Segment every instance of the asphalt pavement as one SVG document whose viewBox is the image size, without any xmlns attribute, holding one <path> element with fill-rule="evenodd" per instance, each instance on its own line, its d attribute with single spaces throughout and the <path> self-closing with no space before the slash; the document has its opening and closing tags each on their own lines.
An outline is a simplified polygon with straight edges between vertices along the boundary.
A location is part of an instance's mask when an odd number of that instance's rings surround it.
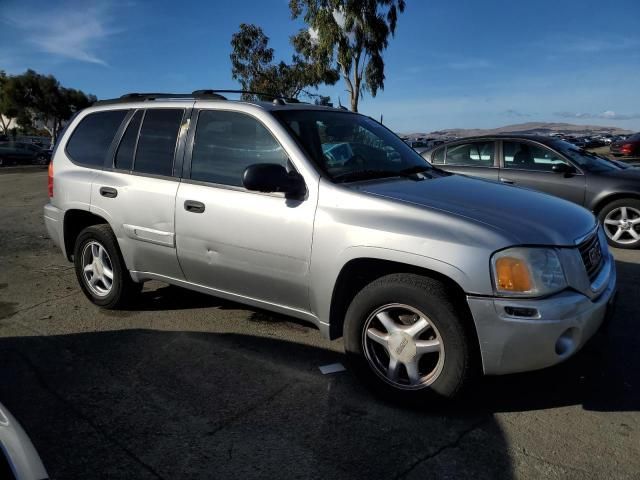
<svg viewBox="0 0 640 480">
<path fill-rule="evenodd" d="M 344 360 L 342 343 L 325 341 L 316 329 L 292 319 L 155 282 L 147 283 L 140 299 L 129 311 L 104 311 L 92 305 L 81 293 L 72 267 L 48 238 L 42 220 L 42 207 L 46 202 L 46 170 L 35 168 L 16 171 L 0 170 L 0 401 L 18 418 L 29 434 L 52 478 L 271 478 L 442 479 L 475 478 L 640 479 L 640 307 L 640 252 L 615 251 L 619 275 L 619 294 L 615 316 L 578 355 L 562 365 L 532 373 L 482 379 L 464 403 L 443 410 L 427 406 L 410 409 L 378 400 L 347 371 L 323 376 L 318 367 Z"/>
</svg>

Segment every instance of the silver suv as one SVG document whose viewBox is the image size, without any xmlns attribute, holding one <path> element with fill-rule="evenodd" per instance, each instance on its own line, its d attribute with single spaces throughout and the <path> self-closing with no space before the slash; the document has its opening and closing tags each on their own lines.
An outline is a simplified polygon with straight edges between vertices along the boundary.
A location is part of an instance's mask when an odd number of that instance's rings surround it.
<svg viewBox="0 0 640 480">
<path fill-rule="evenodd" d="M 341 110 L 284 101 L 262 102 L 229 101 L 214 91 L 200 91 L 190 95 L 132 94 L 85 109 L 70 123 L 54 153 L 49 176 L 50 203 L 43 208 L 48 233 L 75 267 L 81 288 L 92 303 L 109 309 L 126 305 L 148 280 L 154 279 L 302 319 L 316 325 L 325 337 L 342 337 L 352 370 L 382 394 L 412 398 L 457 396 L 476 374 L 502 374 L 542 368 L 562 361 L 577 352 L 600 326 L 615 293 L 616 271 L 603 232 L 590 212 L 572 203 L 529 190 L 453 174 L 434 168 L 387 128 L 368 117 Z"/>
</svg>

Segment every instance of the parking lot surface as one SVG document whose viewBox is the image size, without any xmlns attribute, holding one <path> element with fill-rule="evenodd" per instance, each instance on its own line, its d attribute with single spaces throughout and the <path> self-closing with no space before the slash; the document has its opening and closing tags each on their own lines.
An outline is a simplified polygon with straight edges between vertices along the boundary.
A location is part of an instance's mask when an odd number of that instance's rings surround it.
<svg viewBox="0 0 640 480">
<path fill-rule="evenodd" d="M 619 275 L 619 294 L 615 315 L 582 352 L 566 363 L 540 372 L 482 379 L 464 403 L 447 409 L 405 408 L 376 399 L 347 372 L 322 376 L 318 366 L 344 361 L 342 343 L 323 340 L 318 331 L 295 320 L 154 282 L 147 284 L 139 301 L 128 311 L 104 311 L 92 305 L 81 293 L 72 267 L 47 237 L 42 220 L 42 206 L 47 202 L 45 169 L 0 170 L 0 401 L 19 419 L 31 438 L 52 478 L 364 478 L 417 479 L 440 478 L 576 478 L 640 479 L 640 251 L 615 251 Z"/>
</svg>

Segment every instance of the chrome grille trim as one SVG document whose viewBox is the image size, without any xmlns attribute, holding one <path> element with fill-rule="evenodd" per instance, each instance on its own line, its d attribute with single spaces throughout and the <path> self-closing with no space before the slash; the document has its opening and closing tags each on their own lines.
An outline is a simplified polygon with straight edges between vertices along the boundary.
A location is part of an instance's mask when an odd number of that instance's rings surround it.
<svg viewBox="0 0 640 480">
<path fill-rule="evenodd" d="M 585 269 L 590 281 L 595 279 L 605 263 L 605 260 L 600 243 L 597 232 L 595 232 L 577 246 L 578 247 Z M 599 259 L 594 263 L 589 253 L 595 248 L 599 253 Z"/>
</svg>

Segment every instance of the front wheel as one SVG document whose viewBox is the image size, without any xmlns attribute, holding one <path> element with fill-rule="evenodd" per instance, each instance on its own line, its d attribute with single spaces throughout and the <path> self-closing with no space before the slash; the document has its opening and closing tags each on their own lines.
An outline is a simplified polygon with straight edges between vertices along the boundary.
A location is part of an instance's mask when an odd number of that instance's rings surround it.
<svg viewBox="0 0 640 480">
<path fill-rule="evenodd" d="M 142 288 L 142 284 L 133 282 L 126 267 L 118 246 L 116 237 L 108 225 L 101 224 L 85 228 L 79 235 L 75 243 L 74 256 L 75 271 L 82 290 L 89 300 L 99 306 L 110 309 L 124 307 Z"/>
<path fill-rule="evenodd" d="M 621 199 L 610 203 L 601 210 L 598 216 L 600 222 L 603 226 L 609 245 L 623 249 L 633 249 L 640 248 L 640 200 L 634 199 Z"/>
<path fill-rule="evenodd" d="M 378 393 L 399 400 L 451 399 L 459 395 L 474 377 L 479 367 L 468 322 L 463 311 L 455 307 L 442 284 L 428 277 L 410 274 L 391 274 L 374 281 L 357 294 L 348 309 L 345 320 L 345 347 L 350 365 L 356 374 Z"/>
</svg>

